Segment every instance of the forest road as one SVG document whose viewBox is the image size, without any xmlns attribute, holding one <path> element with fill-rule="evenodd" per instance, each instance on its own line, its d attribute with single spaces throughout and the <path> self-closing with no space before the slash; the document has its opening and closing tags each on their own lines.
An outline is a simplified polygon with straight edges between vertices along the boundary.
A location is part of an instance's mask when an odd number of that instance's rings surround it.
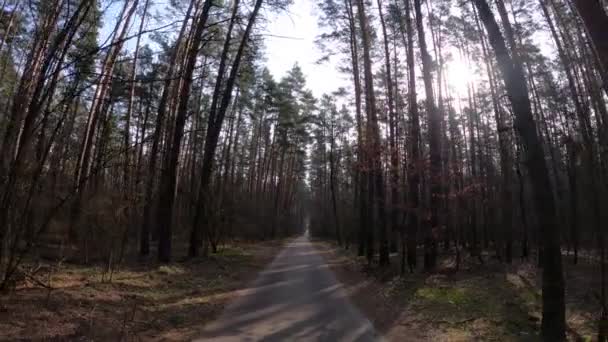
<svg viewBox="0 0 608 342">
<path fill-rule="evenodd" d="M 232 303 L 228 305 L 218 319 L 206 326 L 197 341 L 329 341 L 382 341 L 376 333 L 371 323 L 349 300 L 344 289 L 322 256 L 305 234 L 289 243 L 259 275 L 256 281 L 248 288 Z"/>
</svg>

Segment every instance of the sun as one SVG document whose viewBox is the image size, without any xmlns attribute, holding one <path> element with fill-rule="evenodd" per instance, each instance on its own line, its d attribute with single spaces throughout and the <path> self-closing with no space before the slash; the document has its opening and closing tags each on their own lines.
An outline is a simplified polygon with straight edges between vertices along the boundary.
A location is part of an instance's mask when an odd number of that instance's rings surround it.
<svg viewBox="0 0 608 342">
<path fill-rule="evenodd" d="M 450 89 L 453 93 L 459 97 L 467 97 L 468 88 L 470 83 L 475 81 L 475 75 L 470 65 L 465 61 L 458 57 L 457 57 L 446 63 L 446 70 L 447 84 Z"/>
</svg>

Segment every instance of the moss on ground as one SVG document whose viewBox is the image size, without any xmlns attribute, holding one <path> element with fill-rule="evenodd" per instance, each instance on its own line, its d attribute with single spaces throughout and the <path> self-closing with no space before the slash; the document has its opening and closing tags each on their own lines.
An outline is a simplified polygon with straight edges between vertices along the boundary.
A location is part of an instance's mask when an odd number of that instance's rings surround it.
<svg viewBox="0 0 608 342">
<path fill-rule="evenodd" d="M 499 280 L 486 277 L 468 277 L 460 280 L 446 278 L 418 288 L 411 303 L 411 311 L 417 313 L 421 318 L 441 331 L 442 340 L 462 340 L 458 336 L 467 336 L 463 339 L 477 339 L 499 341 L 509 341 L 536 340 L 535 323 L 530 320 L 523 303 L 506 283 Z"/>
<path fill-rule="evenodd" d="M 364 259 L 358 258 L 349 251 L 345 251 L 337 247 L 326 246 L 333 251 L 327 254 L 334 268 L 347 287 L 352 287 L 356 284 L 365 284 L 361 290 L 352 292 L 351 296 L 356 303 L 374 323 L 376 327 L 388 340 L 403 341 L 518 341 L 539 341 L 540 322 L 535 314 L 536 295 L 514 286 L 508 277 L 509 273 L 505 268 L 495 264 L 477 265 L 456 272 L 450 267 L 451 263 L 439 263 L 449 265 L 429 274 L 420 269 L 400 277 L 398 256 L 394 257 L 389 268 L 378 269 L 375 265 L 370 266 Z"/>
<path fill-rule="evenodd" d="M 464 288 L 442 287 L 421 287 L 416 292 L 416 297 L 419 299 L 428 301 L 438 305 L 453 306 L 459 308 L 472 304 L 476 300 L 468 293 L 468 289 Z"/>
</svg>

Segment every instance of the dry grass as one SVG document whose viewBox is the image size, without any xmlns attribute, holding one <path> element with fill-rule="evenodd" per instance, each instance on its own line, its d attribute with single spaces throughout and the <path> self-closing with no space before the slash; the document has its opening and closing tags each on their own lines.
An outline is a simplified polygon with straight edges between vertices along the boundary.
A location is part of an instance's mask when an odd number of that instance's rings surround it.
<svg viewBox="0 0 608 342">
<path fill-rule="evenodd" d="M 21 283 L 14 292 L 0 296 L 0 340 L 164 340 L 182 340 L 191 338 L 197 335 L 204 323 L 216 317 L 227 302 L 237 295 L 237 290 L 243 287 L 270 261 L 283 243 L 282 241 L 259 243 L 241 243 L 224 246 L 219 252 L 206 259 L 200 259 L 160 266 L 154 263 L 134 263 L 123 267 L 114 273 L 110 282 L 100 266 L 86 266 L 70 264 L 42 265 L 47 274 L 36 274 L 41 281 L 51 286 L 50 290 L 28 281 Z"/>
</svg>

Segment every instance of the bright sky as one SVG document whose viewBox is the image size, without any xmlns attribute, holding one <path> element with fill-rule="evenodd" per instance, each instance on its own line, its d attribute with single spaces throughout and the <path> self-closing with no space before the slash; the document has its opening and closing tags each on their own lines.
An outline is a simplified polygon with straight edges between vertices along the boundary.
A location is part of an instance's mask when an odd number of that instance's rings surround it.
<svg viewBox="0 0 608 342">
<path fill-rule="evenodd" d="M 268 15 L 269 23 L 265 32 L 269 36 L 265 36 L 267 66 L 276 79 L 282 77 L 296 62 L 300 65 L 307 80 L 307 85 L 316 97 L 320 97 L 323 93 L 330 93 L 341 87 L 349 86 L 348 76 L 338 71 L 336 65 L 330 61 L 319 65 L 315 63 L 322 55 L 314 42 L 316 38 L 322 31 L 318 26 L 315 14 L 316 9 L 313 0 L 295 0 L 288 10 L 276 15 Z M 282 38 L 276 36 L 290 37 Z"/>
<path fill-rule="evenodd" d="M 300 65 L 307 80 L 307 86 L 317 98 L 326 93 L 330 93 L 341 87 L 346 87 L 350 85 L 348 76 L 338 71 L 335 63 L 330 61 L 319 65 L 315 63 L 322 55 L 314 42 L 317 36 L 322 32 L 317 23 L 314 0 L 294 0 L 293 4 L 285 11 L 278 13 L 272 13 L 266 10 L 265 16 L 267 20 L 266 28 L 261 32 L 265 34 L 266 56 L 266 65 L 277 81 L 296 63 Z M 104 24 L 100 36 L 101 43 L 108 38 L 116 22 L 115 16 L 120 12 L 119 4 L 115 2 L 104 19 Z M 138 15 L 131 24 L 130 34 L 137 29 L 140 19 Z M 157 10 L 166 6 L 166 1 L 154 1 Z M 156 27 L 162 24 L 147 22 L 147 29 Z M 133 48 L 135 39 L 131 39 L 127 44 L 127 48 Z"/>
<path fill-rule="evenodd" d="M 265 63 L 277 81 L 296 63 L 300 65 L 307 80 L 307 86 L 317 98 L 326 93 L 330 93 L 341 87 L 350 87 L 352 82 L 348 75 L 338 71 L 337 63 L 334 59 L 320 64 L 315 63 L 323 56 L 321 52 L 314 43 L 322 31 L 317 22 L 318 9 L 315 4 L 315 0 L 294 0 L 293 4 L 286 10 L 276 13 L 267 10 L 264 14 L 267 23 L 258 22 L 258 27 L 265 27 L 261 32 L 264 36 L 266 49 L 266 56 Z M 447 64 L 447 82 L 457 95 L 466 96 L 468 82 L 475 82 L 472 67 L 460 58 L 454 49 L 453 54 L 454 59 Z M 104 24 L 100 36 L 100 41 L 105 43 L 116 22 L 116 18 L 123 4 L 111 0 L 112 5 L 108 9 L 103 20 Z M 547 32 L 541 31 L 535 35 L 535 41 L 545 55 L 554 55 L 554 50 Z M 169 0 L 153 0 L 154 8 L 151 12 L 156 13 L 162 12 Z M 137 15 L 130 25 L 130 35 L 137 29 L 140 19 Z M 146 28 L 152 29 L 166 24 L 148 20 Z M 135 38 L 126 43 L 128 49 L 134 48 Z M 106 1 L 103 6 L 108 6 Z"/>
</svg>

